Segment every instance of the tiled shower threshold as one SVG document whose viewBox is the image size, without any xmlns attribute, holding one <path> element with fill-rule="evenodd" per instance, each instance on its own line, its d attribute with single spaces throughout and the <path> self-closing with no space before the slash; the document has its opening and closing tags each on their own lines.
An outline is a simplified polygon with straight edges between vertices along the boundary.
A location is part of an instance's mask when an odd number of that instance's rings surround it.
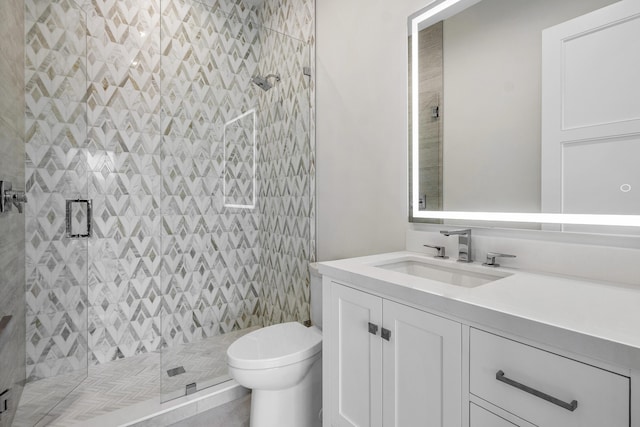
<svg viewBox="0 0 640 427">
<path fill-rule="evenodd" d="M 158 426 L 168 425 L 243 396 L 248 392 L 228 378 L 226 363 L 226 349 L 237 338 L 255 329 L 255 327 L 225 334 L 160 352 L 150 353 L 89 367 L 89 374 L 74 373 L 61 377 L 49 378 L 29 383 L 25 387 L 14 423 L 15 427 L 49 426 L 54 427 L 90 426 L 95 427 L 133 426 L 137 424 Z M 166 370 L 182 365 L 186 371 L 182 374 L 170 377 Z M 185 385 L 197 382 L 197 392 L 184 397 Z M 61 390 L 69 390 L 79 383 L 61 402 Z M 153 422 L 149 424 L 144 421 L 151 418 Z"/>
<path fill-rule="evenodd" d="M 247 395 L 250 391 L 239 385 L 233 380 L 229 380 L 188 396 L 184 396 L 161 404 L 156 398 L 130 406 L 89 420 L 85 423 L 77 424 L 94 427 L 159 427 L 168 426 L 220 406 Z"/>
</svg>

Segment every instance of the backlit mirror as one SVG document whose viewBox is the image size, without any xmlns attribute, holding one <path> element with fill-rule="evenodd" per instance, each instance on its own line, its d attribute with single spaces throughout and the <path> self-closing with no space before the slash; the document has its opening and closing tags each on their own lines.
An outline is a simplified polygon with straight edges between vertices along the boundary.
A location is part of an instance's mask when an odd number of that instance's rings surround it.
<svg viewBox="0 0 640 427">
<path fill-rule="evenodd" d="M 562 224 L 563 230 L 603 232 L 601 225 L 635 228 L 607 228 L 606 232 L 637 232 L 640 225 L 640 70 L 640 49 L 636 48 L 640 35 L 640 4 L 631 0 L 449 0 L 434 2 L 409 18 L 410 146 L 410 220 L 505 221 L 533 224 Z"/>
</svg>

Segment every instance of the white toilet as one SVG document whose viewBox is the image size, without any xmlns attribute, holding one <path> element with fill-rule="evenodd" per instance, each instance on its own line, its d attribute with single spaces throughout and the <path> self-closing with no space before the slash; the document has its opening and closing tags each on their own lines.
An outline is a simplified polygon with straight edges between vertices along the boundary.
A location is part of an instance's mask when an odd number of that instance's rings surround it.
<svg viewBox="0 0 640 427">
<path fill-rule="evenodd" d="M 321 296 L 316 296 L 321 288 L 321 280 L 315 270 L 311 277 L 312 298 L 312 320 L 315 325 L 308 328 L 297 322 L 277 324 L 254 331 L 236 340 L 227 350 L 227 359 L 229 374 L 242 386 L 252 389 L 250 423 L 251 427 L 321 427 L 322 389 L 322 354 L 321 313 L 317 306 L 321 303 Z"/>
</svg>

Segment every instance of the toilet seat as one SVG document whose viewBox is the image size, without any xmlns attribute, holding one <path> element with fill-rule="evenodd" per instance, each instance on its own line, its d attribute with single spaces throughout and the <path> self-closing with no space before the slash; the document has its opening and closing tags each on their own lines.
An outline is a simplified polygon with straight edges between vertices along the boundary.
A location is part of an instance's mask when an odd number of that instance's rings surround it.
<svg viewBox="0 0 640 427">
<path fill-rule="evenodd" d="M 241 369 L 265 369 L 281 367 L 299 362 L 312 357 L 321 351 L 322 345 L 322 336 L 320 331 L 314 327 L 308 328 L 297 322 L 290 322 L 269 326 L 252 332 L 236 340 L 227 350 L 227 357 L 229 366 Z"/>
</svg>

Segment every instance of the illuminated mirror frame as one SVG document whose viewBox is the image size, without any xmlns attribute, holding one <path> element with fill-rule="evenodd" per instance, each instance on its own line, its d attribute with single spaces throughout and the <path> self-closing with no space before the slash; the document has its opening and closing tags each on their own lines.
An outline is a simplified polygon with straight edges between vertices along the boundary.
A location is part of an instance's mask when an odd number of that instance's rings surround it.
<svg viewBox="0 0 640 427">
<path fill-rule="evenodd" d="M 411 183 L 409 207 L 411 220 L 422 219 L 438 219 L 534 223 L 584 225 L 623 226 L 640 227 L 640 215 L 573 214 L 486 212 L 443 211 L 430 211 L 420 210 L 417 202 L 419 193 L 419 126 L 412 126 L 411 145 L 412 178 Z M 431 25 L 448 18 L 481 1 L 482 0 L 432 0 L 425 8 L 410 17 L 411 49 L 411 118 L 412 123 L 419 123 L 419 77 L 418 32 Z"/>
</svg>

